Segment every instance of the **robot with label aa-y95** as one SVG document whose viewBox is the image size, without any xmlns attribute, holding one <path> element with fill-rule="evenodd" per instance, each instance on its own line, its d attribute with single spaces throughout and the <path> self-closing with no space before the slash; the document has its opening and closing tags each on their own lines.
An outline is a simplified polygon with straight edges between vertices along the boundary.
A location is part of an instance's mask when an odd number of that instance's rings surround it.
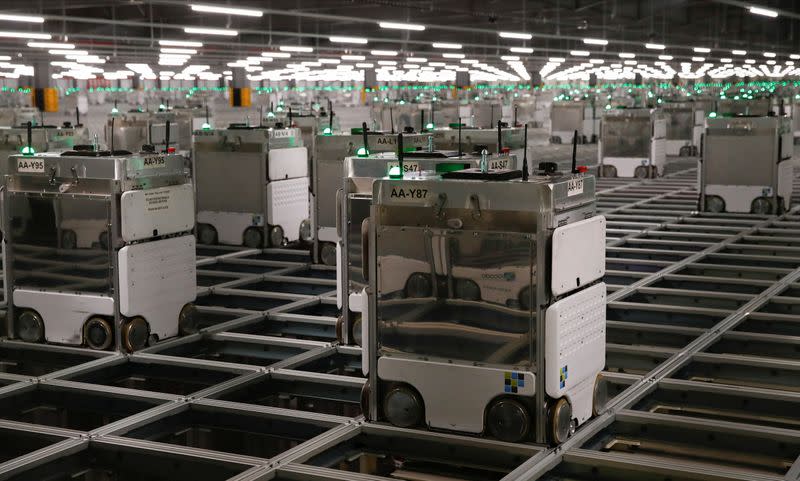
<svg viewBox="0 0 800 481">
<path fill-rule="evenodd" d="M 9 336 L 25 341 L 83 346 L 99 350 L 136 351 L 151 343 L 194 330 L 194 305 L 196 285 L 193 188 L 183 169 L 183 157 L 150 152 L 104 151 L 85 148 L 68 152 L 12 156 L 8 159 L 3 206 L 4 252 Z"/>
</svg>

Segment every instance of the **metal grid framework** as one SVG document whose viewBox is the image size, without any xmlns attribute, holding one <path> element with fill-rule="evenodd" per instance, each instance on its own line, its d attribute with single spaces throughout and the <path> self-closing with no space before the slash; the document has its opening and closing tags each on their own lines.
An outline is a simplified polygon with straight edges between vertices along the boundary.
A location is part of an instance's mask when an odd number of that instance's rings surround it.
<svg viewBox="0 0 800 481">
<path fill-rule="evenodd" d="M 168 341 L 131 355 L 94 352 L 79 349 L 0 340 L 0 479 L 40 479 L 51 473 L 86 473 L 111 469 L 128 473 L 113 479 L 170 479 L 217 480 L 378 480 L 393 470 L 396 477 L 422 467 L 456 479 L 573 480 L 761 480 L 800 479 L 800 387 L 800 208 L 778 217 L 697 213 L 696 168 L 676 163 L 672 174 L 653 180 L 599 179 L 598 210 L 608 218 L 607 257 L 608 310 L 607 401 L 604 411 L 557 449 L 529 444 L 515 445 L 492 440 L 364 423 L 359 404 L 363 380 L 359 348 L 336 345 L 335 270 L 311 264 L 306 252 L 274 249 L 253 250 L 200 246 L 198 250 L 200 333 Z"/>
</svg>

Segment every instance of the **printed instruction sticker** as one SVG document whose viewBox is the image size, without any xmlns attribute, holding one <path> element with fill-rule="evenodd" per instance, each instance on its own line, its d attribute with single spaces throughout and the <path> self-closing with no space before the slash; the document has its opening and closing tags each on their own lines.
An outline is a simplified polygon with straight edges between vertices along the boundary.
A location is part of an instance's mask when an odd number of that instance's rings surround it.
<svg viewBox="0 0 800 481">
<path fill-rule="evenodd" d="M 146 211 L 151 212 L 169 209 L 172 191 L 168 189 L 158 189 L 156 190 L 146 191 L 144 195 L 145 199 Z"/>
</svg>

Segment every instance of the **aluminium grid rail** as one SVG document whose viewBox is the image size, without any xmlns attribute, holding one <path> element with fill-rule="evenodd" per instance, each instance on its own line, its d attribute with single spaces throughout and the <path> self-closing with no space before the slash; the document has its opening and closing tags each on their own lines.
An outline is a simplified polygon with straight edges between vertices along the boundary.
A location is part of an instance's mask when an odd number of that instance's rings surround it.
<svg viewBox="0 0 800 481">
<path fill-rule="evenodd" d="M 468 472 L 450 472 L 450 478 L 481 479 L 635 479 L 637 475 L 670 479 L 783 479 L 800 471 L 793 459 L 800 454 L 800 419 L 796 414 L 800 396 L 800 274 L 800 217 L 793 211 L 779 218 L 748 215 L 697 215 L 694 170 L 647 181 L 599 180 L 598 210 L 608 216 L 608 365 L 605 373 L 610 397 L 606 412 L 579 430 L 568 443 L 556 449 L 363 423 L 357 404 L 362 384 L 359 348 L 335 345 L 335 280 L 329 268 L 310 265 L 304 253 L 284 250 L 246 251 L 199 247 L 198 270 L 201 332 L 129 356 L 53 346 L 32 346 L 14 341 L 0 342 L 0 415 L 0 437 L 16 441 L 0 448 L 0 479 L 37 479 L 50 469 L 79 471 L 114 462 L 147 481 L 148 471 L 173 469 L 192 479 L 281 480 L 376 480 L 388 478 L 351 472 L 379 472 L 383 463 L 392 461 L 395 478 L 414 471 L 413 460 L 421 459 L 448 474 L 449 465 L 467 466 Z"/>
</svg>

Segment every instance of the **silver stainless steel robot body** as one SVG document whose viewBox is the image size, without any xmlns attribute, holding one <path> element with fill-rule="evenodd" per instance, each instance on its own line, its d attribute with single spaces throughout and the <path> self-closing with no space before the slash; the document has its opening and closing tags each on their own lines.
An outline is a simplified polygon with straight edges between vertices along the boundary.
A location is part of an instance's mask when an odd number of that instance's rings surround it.
<svg viewBox="0 0 800 481">
<path fill-rule="evenodd" d="M 385 178 L 373 181 L 370 218 L 364 228 L 364 257 L 368 262 L 362 329 L 364 370 L 369 379 L 366 389 L 364 410 L 371 421 L 385 421 L 400 427 L 421 427 L 489 436 L 512 442 L 530 440 L 560 444 L 602 407 L 599 375 L 605 364 L 605 285 L 601 282 L 605 269 L 605 218 L 595 215 L 593 176 L 555 173 L 533 176 L 528 180 L 509 180 L 509 170 L 471 169 L 437 176 L 406 176 L 397 179 Z"/>
</svg>

